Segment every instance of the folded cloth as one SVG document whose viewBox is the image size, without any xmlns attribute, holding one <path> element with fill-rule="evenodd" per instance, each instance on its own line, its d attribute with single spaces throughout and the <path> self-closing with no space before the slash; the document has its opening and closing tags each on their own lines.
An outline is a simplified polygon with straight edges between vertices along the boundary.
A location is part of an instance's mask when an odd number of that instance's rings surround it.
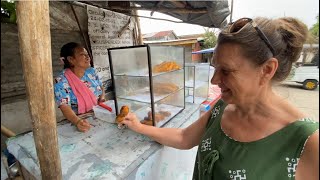
<svg viewBox="0 0 320 180">
<path fill-rule="evenodd" d="M 78 114 L 82 114 L 92 110 L 93 106 L 97 105 L 97 99 L 91 90 L 81 81 L 79 77 L 77 77 L 68 67 L 65 71 L 65 76 L 69 84 L 77 99 L 78 105 Z"/>
</svg>

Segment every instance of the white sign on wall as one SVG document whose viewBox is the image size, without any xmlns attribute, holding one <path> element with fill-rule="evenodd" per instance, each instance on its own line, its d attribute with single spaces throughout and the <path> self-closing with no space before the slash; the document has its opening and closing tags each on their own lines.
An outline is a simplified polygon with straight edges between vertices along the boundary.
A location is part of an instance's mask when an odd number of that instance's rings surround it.
<svg viewBox="0 0 320 180">
<path fill-rule="evenodd" d="M 115 12 L 98 8 L 91 6 L 87 6 L 88 22 L 88 32 L 91 45 L 94 66 L 96 69 L 105 89 L 109 89 L 111 86 L 111 77 L 108 57 L 108 53 L 107 49 L 109 48 L 127 46 L 133 46 L 133 35 L 134 19 L 129 16 Z M 124 27 L 125 27 L 125 30 L 121 32 Z"/>
</svg>

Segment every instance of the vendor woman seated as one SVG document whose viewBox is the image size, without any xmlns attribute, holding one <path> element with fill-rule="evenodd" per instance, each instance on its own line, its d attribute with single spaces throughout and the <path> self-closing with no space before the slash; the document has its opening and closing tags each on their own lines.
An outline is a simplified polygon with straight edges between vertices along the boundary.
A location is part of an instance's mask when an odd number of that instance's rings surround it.
<svg viewBox="0 0 320 180">
<path fill-rule="evenodd" d="M 97 103 L 104 100 L 104 91 L 100 80 L 96 73 L 94 68 L 92 68 L 90 62 L 90 58 L 86 49 L 78 43 L 71 42 L 66 44 L 61 48 L 60 55 L 60 59 L 64 64 L 64 68 L 62 72 L 54 79 L 54 88 L 55 100 L 58 106 L 61 110 L 66 119 L 67 119 L 76 126 L 78 130 L 82 132 L 86 132 L 90 129 L 90 125 L 88 121 L 79 117 L 79 115 L 90 112 L 92 112 L 93 106 L 97 105 Z"/>
</svg>

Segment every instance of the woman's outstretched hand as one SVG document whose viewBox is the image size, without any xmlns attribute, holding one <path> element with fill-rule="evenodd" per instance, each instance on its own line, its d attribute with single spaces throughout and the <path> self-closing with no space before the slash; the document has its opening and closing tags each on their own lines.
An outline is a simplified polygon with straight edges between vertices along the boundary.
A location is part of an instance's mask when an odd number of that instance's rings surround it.
<svg viewBox="0 0 320 180">
<path fill-rule="evenodd" d="M 129 128 L 134 131 L 139 133 L 143 125 L 141 124 L 139 120 L 134 113 L 130 113 L 130 111 L 121 123 L 126 125 Z"/>
</svg>

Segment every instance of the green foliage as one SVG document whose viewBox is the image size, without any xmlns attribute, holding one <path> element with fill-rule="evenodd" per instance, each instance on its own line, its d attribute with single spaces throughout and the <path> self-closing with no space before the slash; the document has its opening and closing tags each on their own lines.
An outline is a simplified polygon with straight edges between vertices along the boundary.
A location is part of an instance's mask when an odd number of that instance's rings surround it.
<svg viewBox="0 0 320 180">
<path fill-rule="evenodd" d="M 215 46 L 217 42 L 217 38 L 213 31 L 212 30 L 211 32 L 209 28 L 205 28 L 205 32 L 203 36 L 204 38 L 204 40 L 202 48 L 203 49 L 211 48 Z"/>
<path fill-rule="evenodd" d="M 319 15 L 315 18 L 317 19 L 317 23 L 314 24 L 310 30 L 311 34 L 314 36 L 319 37 Z"/>
<path fill-rule="evenodd" d="M 16 23 L 16 14 L 15 3 L 12 1 L 1 1 L 1 22 L 14 23 Z"/>
</svg>

